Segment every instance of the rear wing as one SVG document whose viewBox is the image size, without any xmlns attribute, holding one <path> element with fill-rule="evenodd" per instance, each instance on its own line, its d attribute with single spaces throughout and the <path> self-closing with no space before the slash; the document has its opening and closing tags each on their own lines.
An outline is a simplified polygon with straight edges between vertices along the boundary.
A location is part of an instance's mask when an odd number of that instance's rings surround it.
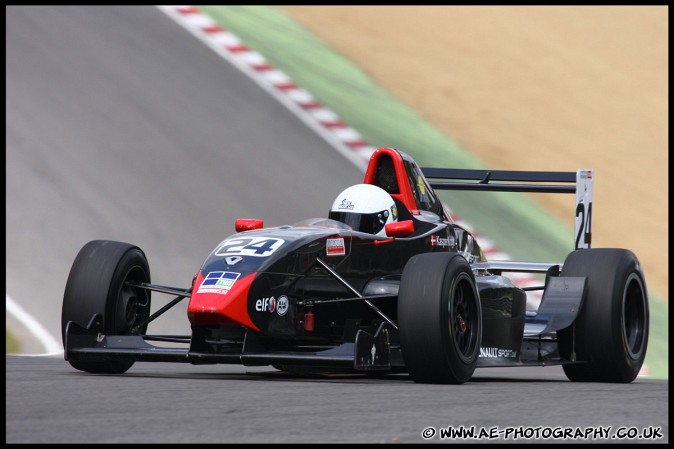
<svg viewBox="0 0 674 449">
<path fill-rule="evenodd" d="M 422 168 L 421 169 L 429 184 L 434 190 L 466 190 L 518 192 L 553 193 L 576 193 L 575 223 L 574 232 L 575 240 L 574 249 L 591 248 L 591 224 L 594 174 L 592 169 L 579 169 L 575 172 L 506 171 L 502 170 L 461 169 L 443 168 Z"/>
</svg>

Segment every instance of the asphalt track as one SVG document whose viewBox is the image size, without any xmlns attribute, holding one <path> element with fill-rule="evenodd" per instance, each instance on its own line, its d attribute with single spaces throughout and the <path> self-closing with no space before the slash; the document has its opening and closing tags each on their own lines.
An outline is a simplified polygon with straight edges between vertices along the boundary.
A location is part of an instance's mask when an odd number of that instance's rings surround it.
<svg viewBox="0 0 674 449">
<path fill-rule="evenodd" d="M 610 436 L 616 435 L 620 428 L 648 429 L 660 427 L 663 438 L 648 442 L 668 442 L 667 405 L 667 383 L 641 379 L 634 384 L 570 384 L 558 367 L 527 369 L 479 369 L 472 381 L 460 386 L 422 385 L 413 383 L 405 374 L 378 378 L 360 376 L 306 377 L 290 376 L 267 367 L 247 368 L 233 365 L 203 366 L 157 363 L 139 363 L 123 376 L 104 376 L 83 374 L 50 357 L 8 357 L 7 362 L 7 442 L 122 443 L 298 443 L 321 442 L 354 443 L 423 443 L 421 432 L 428 427 L 463 426 L 498 430 L 503 441 L 508 429 L 562 428 L 566 429 L 611 428 Z M 518 440 L 510 433 L 510 442 L 528 442 L 522 432 Z M 620 441 L 589 438 L 586 442 L 615 442 Z M 441 442 L 438 434 L 430 441 Z M 489 442 L 484 439 L 462 442 Z"/>
<path fill-rule="evenodd" d="M 186 287 L 211 249 L 231 232 L 236 217 L 263 218 L 267 225 L 291 224 L 304 218 L 327 215 L 329 204 L 342 189 L 363 179 L 357 170 L 274 99 L 153 7 L 87 7 L 7 6 L 6 117 L 7 206 L 6 292 L 56 337 L 60 335 L 61 298 L 71 264 L 81 246 L 95 238 L 137 243 L 147 254 L 155 283 Z M 165 442 L 422 442 L 421 431 L 428 426 L 564 426 L 659 427 L 668 442 L 667 382 L 641 379 L 630 385 L 571 384 L 557 368 L 478 370 L 474 379 L 460 387 L 416 385 L 403 375 L 379 379 L 363 377 L 311 378 L 288 377 L 267 367 L 205 366 L 139 363 L 124 376 L 96 376 L 77 372 L 59 357 L 6 357 L 6 443 L 15 442 Z M 186 333 L 189 329 L 182 304 L 150 327 L 153 333 Z M 162 305 L 161 294 L 153 297 L 155 309 Z"/>
</svg>

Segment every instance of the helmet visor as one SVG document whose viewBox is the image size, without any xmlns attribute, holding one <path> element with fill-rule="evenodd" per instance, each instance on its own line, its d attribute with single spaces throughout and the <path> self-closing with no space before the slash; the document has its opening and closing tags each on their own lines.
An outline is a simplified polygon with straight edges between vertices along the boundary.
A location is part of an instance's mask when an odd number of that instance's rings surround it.
<svg viewBox="0 0 674 449">
<path fill-rule="evenodd" d="M 368 214 L 349 212 L 343 212 L 331 211 L 329 214 L 329 218 L 346 224 L 356 231 L 372 234 L 377 234 L 382 230 L 387 222 L 389 215 L 389 211 L 387 210 L 377 212 Z"/>
</svg>

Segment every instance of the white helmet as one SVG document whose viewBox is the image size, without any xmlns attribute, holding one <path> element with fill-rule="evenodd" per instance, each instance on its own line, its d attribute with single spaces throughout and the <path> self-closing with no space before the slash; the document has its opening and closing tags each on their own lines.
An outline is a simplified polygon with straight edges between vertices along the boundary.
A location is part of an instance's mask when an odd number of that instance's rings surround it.
<svg viewBox="0 0 674 449">
<path fill-rule="evenodd" d="M 339 194 L 333 203 L 329 214 L 329 218 L 345 223 L 357 231 L 378 235 L 386 238 L 385 224 L 397 221 L 398 217 L 397 209 L 392 197 L 382 188 L 369 184 L 358 184 L 348 188 Z"/>
</svg>

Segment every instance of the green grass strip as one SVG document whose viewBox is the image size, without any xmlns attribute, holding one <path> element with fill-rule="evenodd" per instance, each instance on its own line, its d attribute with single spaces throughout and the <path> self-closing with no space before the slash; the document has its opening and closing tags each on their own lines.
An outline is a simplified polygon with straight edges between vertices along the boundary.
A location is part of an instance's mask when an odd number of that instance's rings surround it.
<svg viewBox="0 0 674 449">
<path fill-rule="evenodd" d="M 20 353 L 20 347 L 19 343 L 15 337 L 6 329 L 6 354 L 16 354 Z"/>
</svg>

